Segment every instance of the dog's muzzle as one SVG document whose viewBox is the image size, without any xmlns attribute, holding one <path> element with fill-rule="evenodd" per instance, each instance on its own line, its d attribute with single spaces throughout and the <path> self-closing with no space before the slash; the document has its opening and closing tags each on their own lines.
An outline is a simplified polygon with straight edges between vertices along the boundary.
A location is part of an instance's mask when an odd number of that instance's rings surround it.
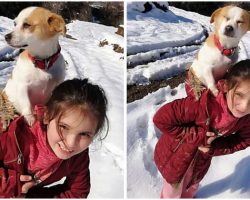
<svg viewBox="0 0 250 200">
<path fill-rule="evenodd" d="M 5 40 L 9 43 L 10 42 L 12 38 L 12 34 L 10 33 L 5 35 Z"/>
<path fill-rule="evenodd" d="M 15 48 L 23 48 L 28 46 L 28 44 L 19 45 L 18 43 L 18 45 L 14 43 L 16 42 L 13 42 L 13 38 L 14 38 L 12 33 L 14 32 L 12 32 L 7 34 L 6 33 L 5 38 L 6 42 L 11 46 Z"/>
<path fill-rule="evenodd" d="M 234 37 L 234 30 L 233 26 L 229 25 L 228 24 L 225 28 L 224 33 L 225 35 L 230 37 Z"/>
</svg>

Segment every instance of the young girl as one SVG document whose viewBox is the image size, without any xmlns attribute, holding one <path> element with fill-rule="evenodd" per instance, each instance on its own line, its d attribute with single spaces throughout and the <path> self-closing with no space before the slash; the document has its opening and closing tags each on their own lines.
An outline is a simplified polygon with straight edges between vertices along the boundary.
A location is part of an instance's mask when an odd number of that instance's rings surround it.
<svg viewBox="0 0 250 200">
<path fill-rule="evenodd" d="M 162 134 L 155 148 L 155 162 L 164 179 L 164 184 L 161 195 L 162 198 L 193 198 L 198 189 L 198 185 L 206 173 L 210 165 L 213 156 L 223 155 L 233 153 L 236 151 L 242 150 L 250 146 L 250 60 L 245 60 L 238 63 L 230 69 L 226 76 L 225 80 L 220 80 L 217 86 L 220 92 L 216 98 L 208 90 L 204 90 L 198 102 L 191 95 L 183 99 L 176 100 L 161 107 L 155 115 L 153 120 L 155 124 L 160 130 Z"/>
<path fill-rule="evenodd" d="M 87 79 L 82 80 L 76 79 L 63 82 L 55 89 L 45 108 L 42 121 L 37 121 L 31 128 L 26 124 L 23 117 L 16 118 L 10 125 L 7 132 L 0 134 L 0 197 L 29 197 L 80 198 L 85 198 L 89 195 L 90 187 L 89 160 L 88 149 L 93 139 L 97 137 L 104 127 L 105 122 L 108 122 L 106 114 L 107 108 L 107 100 L 104 92 L 99 86 L 89 83 Z M 64 183 L 49 187 L 43 187 L 60 180 L 66 176 Z M 41 118 L 42 107 L 38 107 L 38 118 Z"/>
</svg>

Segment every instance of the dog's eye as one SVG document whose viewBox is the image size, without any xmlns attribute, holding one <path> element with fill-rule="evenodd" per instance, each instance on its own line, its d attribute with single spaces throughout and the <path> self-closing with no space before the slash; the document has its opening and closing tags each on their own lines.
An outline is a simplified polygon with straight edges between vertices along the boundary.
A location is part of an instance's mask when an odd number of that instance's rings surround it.
<svg viewBox="0 0 250 200">
<path fill-rule="evenodd" d="M 230 19 L 230 18 L 226 16 L 222 16 L 227 20 L 225 21 L 229 21 Z"/>
<path fill-rule="evenodd" d="M 14 20 L 14 26 L 16 26 L 16 22 Z"/>
<path fill-rule="evenodd" d="M 26 29 L 30 27 L 31 25 L 27 23 L 24 23 L 23 26 L 24 29 Z"/>
<path fill-rule="evenodd" d="M 239 20 L 235 23 L 239 24 L 243 24 L 244 22 Z"/>
</svg>

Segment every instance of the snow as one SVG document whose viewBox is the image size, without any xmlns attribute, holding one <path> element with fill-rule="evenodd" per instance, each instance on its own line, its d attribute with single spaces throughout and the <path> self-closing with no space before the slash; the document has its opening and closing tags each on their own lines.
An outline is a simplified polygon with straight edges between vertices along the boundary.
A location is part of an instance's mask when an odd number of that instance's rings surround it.
<svg viewBox="0 0 250 200">
<path fill-rule="evenodd" d="M 142 3 L 132 2 L 128 2 L 127 12 L 128 18 L 127 25 L 128 39 L 128 59 L 127 84 L 147 85 L 153 80 L 161 80 L 170 78 L 183 72 L 193 60 L 195 56 L 205 39 L 205 35 L 213 30 L 213 26 L 210 23 L 210 18 L 199 14 L 179 9 L 169 6 L 170 11 L 166 13 L 158 9 L 154 8 L 148 13 L 140 13 L 137 8 Z M 177 88 L 172 89 L 168 86 L 151 93 L 146 96 L 127 105 L 127 194 L 128 198 L 159 198 L 162 187 L 162 183 L 163 179 L 156 167 L 153 160 L 153 154 L 155 145 L 158 140 L 160 133 L 154 126 L 152 120 L 154 114 L 163 105 L 176 99 L 182 98 L 186 96 L 184 84 L 180 84 Z M 250 173 L 249 169 L 250 161 L 250 148 L 230 155 L 214 157 L 210 169 L 202 181 L 196 196 L 198 198 L 249 198 L 250 194 L 250 181 L 249 177 Z M 240 49 L 239 60 L 250 58 L 250 31 L 242 39 L 239 45 Z"/>
<path fill-rule="evenodd" d="M 93 23 L 78 21 L 74 21 L 67 25 L 67 34 L 71 35 L 73 39 L 60 37 L 60 43 L 63 55 L 68 64 L 66 74 L 66 79 L 79 78 L 89 78 L 94 83 L 100 84 L 104 89 L 109 101 L 108 116 L 110 124 L 110 130 L 106 139 L 101 142 L 96 140 L 90 147 L 90 159 L 91 189 L 89 198 L 122 198 L 124 195 L 124 63 L 123 54 L 115 53 L 111 44 L 118 44 L 124 48 L 124 38 L 114 33 L 118 30 L 115 28 Z M 13 21 L 5 17 L 0 17 L 0 60 L 4 57 L 8 56 L 14 58 L 20 52 L 8 46 L 4 39 L 4 34 L 11 32 L 13 25 Z M 3 88 L 13 68 L 14 61 L 0 62 L 0 87 Z M 99 42 L 105 39 L 109 40 L 109 44 L 103 47 L 99 47 Z"/>
<path fill-rule="evenodd" d="M 172 47 L 188 45 L 192 42 L 197 43 L 205 39 L 204 34 L 204 30 L 200 24 L 187 18 L 173 14 L 171 10 L 167 12 L 164 12 L 154 7 L 150 12 L 144 13 L 139 12 L 133 9 L 129 10 L 130 7 L 135 4 L 137 5 L 137 3 L 128 2 L 128 19 L 127 28 L 128 32 L 127 37 L 127 51 L 128 55 L 137 53 L 142 52 L 146 52 L 150 50 L 166 48 L 167 47 Z"/>
</svg>

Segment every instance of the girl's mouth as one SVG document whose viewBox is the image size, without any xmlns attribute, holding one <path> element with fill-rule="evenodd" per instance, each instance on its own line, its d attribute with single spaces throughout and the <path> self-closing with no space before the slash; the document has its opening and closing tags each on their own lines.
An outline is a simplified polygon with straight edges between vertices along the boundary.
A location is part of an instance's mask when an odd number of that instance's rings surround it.
<svg viewBox="0 0 250 200">
<path fill-rule="evenodd" d="M 59 146 L 61 150 L 62 150 L 68 153 L 72 153 L 74 151 L 72 150 L 67 149 L 64 145 L 63 145 L 59 143 L 58 144 Z"/>
<path fill-rule="evenodd" d="M 235 110 L 238 115 L 244 116 L 245 114 L 245 112 L 242 112 L 236 109 L 237 110 Z"/>
</svg>

